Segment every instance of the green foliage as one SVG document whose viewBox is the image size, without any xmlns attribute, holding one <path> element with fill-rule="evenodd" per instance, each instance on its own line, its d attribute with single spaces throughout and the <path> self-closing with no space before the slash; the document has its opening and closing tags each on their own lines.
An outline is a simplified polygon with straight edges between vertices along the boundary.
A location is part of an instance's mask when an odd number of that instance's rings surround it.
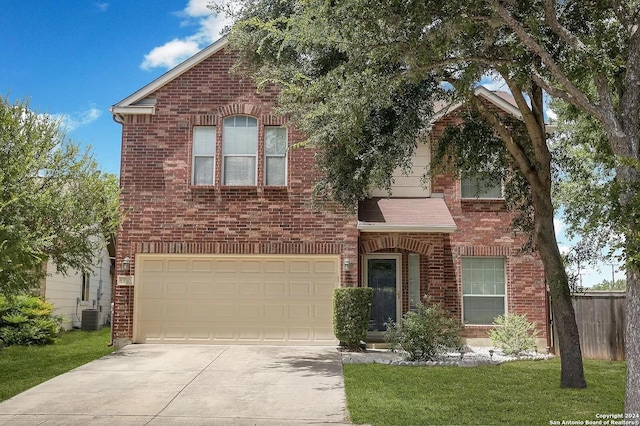
<svg viewBox="0 0 640 426">
<path fill-rule="evenodd" d="M 538 332 L 536 328 L 536 323 L 530 323 L 527 319 L 526 315 L 510 314 L 505 314 L 495 318 L 493 325 L 495 326 L 489 333 L 491 339 L 492 345 L 500 349 L 507 355 L 517 355 L 522 352 L 536 349 L 536 340 Z"/>
<path fill-rule="evenodd" d="M 418 302 L 416 310 L 405 313 L 400 323 L 392 322 L 388 323 L 384 338 L 392 350 L 404 350 L 408 355 L 408 359 L 414 361 L 425 360 L 432 360 L 452 349 L 459 349 L 463 345 L 459 336 L 462 327 L 459 321 L 448 316 L 446 311 L 438 304 L 427 305 L 430 299 L 425 298 L 425 304 Z"/>
<path fill-rule="evenodd" d="M 0 96 L 0 202 L 0 291 L 6 294 L 29 290 L 36 287 L 43 276 L 42 264 L 49 259 L 53 260 L 61 273 L 65 273 L 67 269 L 86 270 L 92 265 L 108 239 L 114 236 L 119 222 L 118 208 L 119 186 L 117 177 L 100 173 L 89 151 L 82 151 L 79 146 L 67 139 L 60 129 L 60 123 L 49 116 L 33 113 L 26 102 L 11 103 L 8 98 Z"/>
<path fill-rule="evenodd" d="M 593 290 L 627 290 L 627 279 L 618 279 L 613 283 L 608 280 L 604 280 L 600 283 L 597 284 L 590 288 Z"/>
<path fill-rule="evenodd" d="M 366 340 L 367 330 L 370 319 L 371 307 L 373 296 L 373 289 L 368 287 L 342 287 L 334 290 L 333 301 L 333 316 L 334 332 L 336 336 L 340 341 L 345 343 L 350 350 L 358 350 L 360 342 Z"/>
<path fill-rule="evenodd" d="M 52 304 L 43 301 L 38 297 L 26 295 L 20 295 L 8 297 L 0 295 L 0 338 L 8 345 L 41 345 L 55 342 L 61 330 L 62 317 L 53 315 L 54 308 Z"/>
</svg>

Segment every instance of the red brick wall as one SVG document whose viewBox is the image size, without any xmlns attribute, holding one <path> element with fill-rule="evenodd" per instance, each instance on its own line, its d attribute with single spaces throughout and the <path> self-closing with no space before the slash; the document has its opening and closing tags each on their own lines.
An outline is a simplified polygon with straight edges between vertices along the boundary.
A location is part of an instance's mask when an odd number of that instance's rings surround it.
<svg viewBox="0 0 640 426">
<path fill-rule="evenodd" d="M 489 256 L 504 257 L 506 261 L 507 297 L 507 311 L 513 313 L 526 314 L 529 320 L 537 323 L 540 338 L 546 338 L 546 328 L 548 321 L 545 310 L 546 294 L 543 264 L 537 254 L 523 252 L 522 248 L 529 238 L 521 232 L 515 232 L 510 225 L 514 214 L 507 211 L 502 200 L 461 200 L 460 183 L 452 175 L 437 176 L 432 181 L 432 192 L 442 194 L 458 228 L 451 236 L 452 261 L 454 265 L 455 281 L 460 299 L 462 294 L 460 270 L 462 256 Z M 455 124 L 460 120 L 453 113 L 435 125 L 430 140 L 435 142 L 447 124 Z M 464 331 L 465 337 L 487 337 L 488 327 L 474 326 L 467 326 Z"/>
<path fill-rule="evenodd" d="M 221 50 L 152 94 L 157 101 L 155 115 L 125 116 L 122 128 L 121 203 L 126 219 L 118 234 L 117 261 L 119 275 L 135 274 L 135 253 L 323 254 L 338 254 L 351 260 L 351 271 L 342 273 L 342 285 L 361 285 L 358 246 L 382 237 L 407 238 L 417 242 L 415 247 L 429 245 L 432 251 L 420 257 L 422 290 L 449 309 L 455 317 L 461 318 L 461 292 L 460 269 L 461 257 L 467 255 L 503 256 L 507 258 L 508 308 L 510 312 L 526 313 L 544 331 L 544 282 L 541 263 L 537 257 L 518 252 L 525 236 L 514 233 L 509 226 L 511 218 L 499 201 L 461 201 L 459 182 L 449 175 L 432 180 L 432 192 L 443 194 L 458 227 L 458 232 L 451 234 L 358 234 L 356 217 L 335 206 L 318 209 L 311 205 L 311 192 L 318 175 L 314 168 L 314 150 L 307 148 L 289 150 L 287 187 L 263 187 L 262 150 L 258 152 L 258 185 L 254 187 L 220 187 L 221 149 L 217 149 L 215 186 L 195 187 L 191 185 L 191 151 L 192 129 L 194 125 L 217 125 L 217 141 L 222 139 L 222 119 L 240 113 L 258 118 L 259 138 L 263 135 L 262 125 L 282 125 L 286 121 L 272 114 L 276 92 L 268 88 L 258 95 L 251 84 L 228 72 L 235 57 Z M 132 338 L 134 287 L 118 286 L 115 293 L 114 338 Z M 407 257 L 403 255 L 403 308 L 408 310 Z M 465 334 L 469 337 L 486 337 L 486 327 L 466 327 Z M 293 129 L 288 130 L 289 145 L 302 141 L 304 137 Z M 378 251 L 408 253 L 414 251 L 414 247 L 390 247 Z M 126 256 L 132 260 L 129 272 L 122 269 L 122 261 Z M 435 138 L 444 124 L 436 127 Z"/>
<path fill-rule="evenodd" d="M 258 185 L 251 187 L 191 186 L 191 151 L 192 129 L 194 125 L 217 125 L 217 142 L 222 140 L 222 121 L 225 116 L 244 114 L 258 118 L 259 140 L 263 134 L 263 125 L 282 125 L 286 120 L 271 115 L 276 93 L 268 88 L 258 95 L 252 85 L 229 72 L 235 57 L 221 50 L 149 96 L 157 100 L 155 115 L 141 116 L 126 116 L 122 127 L 121 204 L 126 217 L 118 235 L 117 257 L 120 275 L 135 274 L 135 253 L 331 254 L 337 254 L 352 261 L 351 272 L 343 273 L 342 285 L 355 285 L 357 278 L 357 240 L 356 217 L 335 206 L 319 209 L 311 205 L 311 191 L 318 175 L 313 167 L 314 151 L 308 148 L 290 150 L 288 154 L 288 186 L 284 187 L 263 187 L 262 148 L 258 153 Z M 114 337 L 132 338 L 133 287 L 117 287 L 115 299 Z M 304 137 L 293 129 L 288 130 L 289 145 L 302 141 Z M 216 182 L 220 182 L 221 149 L 218 143 L 216 163 Z M 130 271 L 122 271 L 122 261 L 126 256 L 131 259 Z"/>
</svg>

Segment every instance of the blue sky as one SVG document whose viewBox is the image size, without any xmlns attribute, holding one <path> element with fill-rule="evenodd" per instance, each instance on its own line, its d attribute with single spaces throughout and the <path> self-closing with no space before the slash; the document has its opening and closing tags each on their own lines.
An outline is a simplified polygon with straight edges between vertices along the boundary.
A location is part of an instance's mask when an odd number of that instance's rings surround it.
<svg viewBox="0 0 640 426">
<path fill-rule="evenodd" d="M 121 129 L 113 120 L 108 108 L 217 39 L 224 24 L 221 19 L 216 19 L 206 7 L 210 0 L 114 1 L 70 0 L 48 1 L 44 0 L 3 0 L 0 20 L 0 93 L 14 101 L 25 99 L 36 112 L 54 115 L 62 119 L 69 138 L 84 145 L 90 145 L 102 171 L 119 174 Z"/>
<path fill-rule="evenodd" d="M 83 145 L 90 145 L 102 171 L 119 174 L 120 160 L 121 126 L 112 120 L 109 107 L 131 94 L 219 38 L 220 31 L 226 23 L 217 17 L 206 7 L 210 0 L 127 0 L 96 1 L 88 0 L 28 0 L 3 0 L 0 23 L 0 93 L 14 101 L 26 98 L 35 112 L 57 116 L 62 120 L 70 138 Z M 606 266 L 603 271 L 585 270 L 582 281 L 586 285 L 592 285 L 604 279 L 611 279 L 611 266 Z M 557 219 L 556 228 L 561 248 L 570 244 L 563 232 L 564 225 Z M 506 90 L 500 82 L 486 82 L 490 89 Z M 616 272 L 616 278 L 623 278 L 622 272 Z"/>
</svg>

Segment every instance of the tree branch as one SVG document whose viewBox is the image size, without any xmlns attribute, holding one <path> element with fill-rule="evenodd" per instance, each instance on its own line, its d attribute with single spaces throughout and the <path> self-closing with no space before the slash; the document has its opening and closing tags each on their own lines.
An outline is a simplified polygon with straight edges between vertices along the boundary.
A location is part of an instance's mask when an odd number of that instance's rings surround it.
<svg viewBox="0 0 640 426">
<path fill-rule="evenodd" d="M 505 24 L 512 30 L 521 42 L 537 56 L 547 68 L 555 79 L 564 87 L 566 95 L 562 96 L 563 99 L 594 114 L 598 109 L 579 88 L 575 86 L 558 66 L 547 50 L 541 46 L 511 14 L 508 10 L 501 5 L 498 0 L 487 0 L 489 4 L 502 19 Z M 545 82 L 545 86 L 537 81 L 535 82 L 552 94 L 554 94 L 546 88 L 551 86 Z M 598 112 L 596 116 L 602 116 L 602 112 Z"/>
<path fill-rule="evenodd" d="M 554 33 L 558 35 L 563 41 L 573 47 L 575 50 L 585 52 L 587 51 L 586 46 L 582 41 L 558 22 L 556 14 L 556 0 L 545 0 L 545 15 L 547 23 Z"/>
<path fill-rule="evenodd" d="M 492 127 L 496 131 L 503 142 L 505 147 L 513 158 L 522 173 L 526 176 L 528 181 L 531 178 L 538 180 L 533 167 L 525 151 L 513 138 L 511 132 L 497 115 L 489 110 L 477 96 L 471 95 L 471 101 L 473 106 Z"/>
<path fill-rule="evenodd" d="M 514 81 L 503 74 L 503 77 L 509 88 L 523 117 L 524 122 L 530 139 L 534 149 L 534 154 L 537 164 L 530 166 L 535 172 L 537 185 L 532 184 L 532 190 L 537 191 L 540 186 L 550 187 L 551 180 L 550 169 L 551 157 L 546 144 L 546 134 L 544 126 L 543 118 L 536 116 L 536 112 L 541 115 L 542 111 L 533 111 L 539 109 L 539 105 L 534 104 L 541 101 L 535 94 L 532 94 L 532 107 L 530 108 L 525 99 L 521 89 Z"/>
</svg>

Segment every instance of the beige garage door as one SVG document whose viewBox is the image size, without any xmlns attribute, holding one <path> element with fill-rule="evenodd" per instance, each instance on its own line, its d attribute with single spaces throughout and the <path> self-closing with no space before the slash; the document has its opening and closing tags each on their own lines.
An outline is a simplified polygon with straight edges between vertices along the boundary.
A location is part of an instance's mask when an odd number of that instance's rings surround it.
<svg viewBox="0 0 640 426">
<path fill-rule="evenodd" d="M 339 284 L 339 256 L 198 256 L 176 255 L 138 255 L 136 259 L 134 341 L 140 343 L 173 343 L 307 345 L 324 345 L 336 343 L 332 327 L 332 292 Z"/>
</svg>

